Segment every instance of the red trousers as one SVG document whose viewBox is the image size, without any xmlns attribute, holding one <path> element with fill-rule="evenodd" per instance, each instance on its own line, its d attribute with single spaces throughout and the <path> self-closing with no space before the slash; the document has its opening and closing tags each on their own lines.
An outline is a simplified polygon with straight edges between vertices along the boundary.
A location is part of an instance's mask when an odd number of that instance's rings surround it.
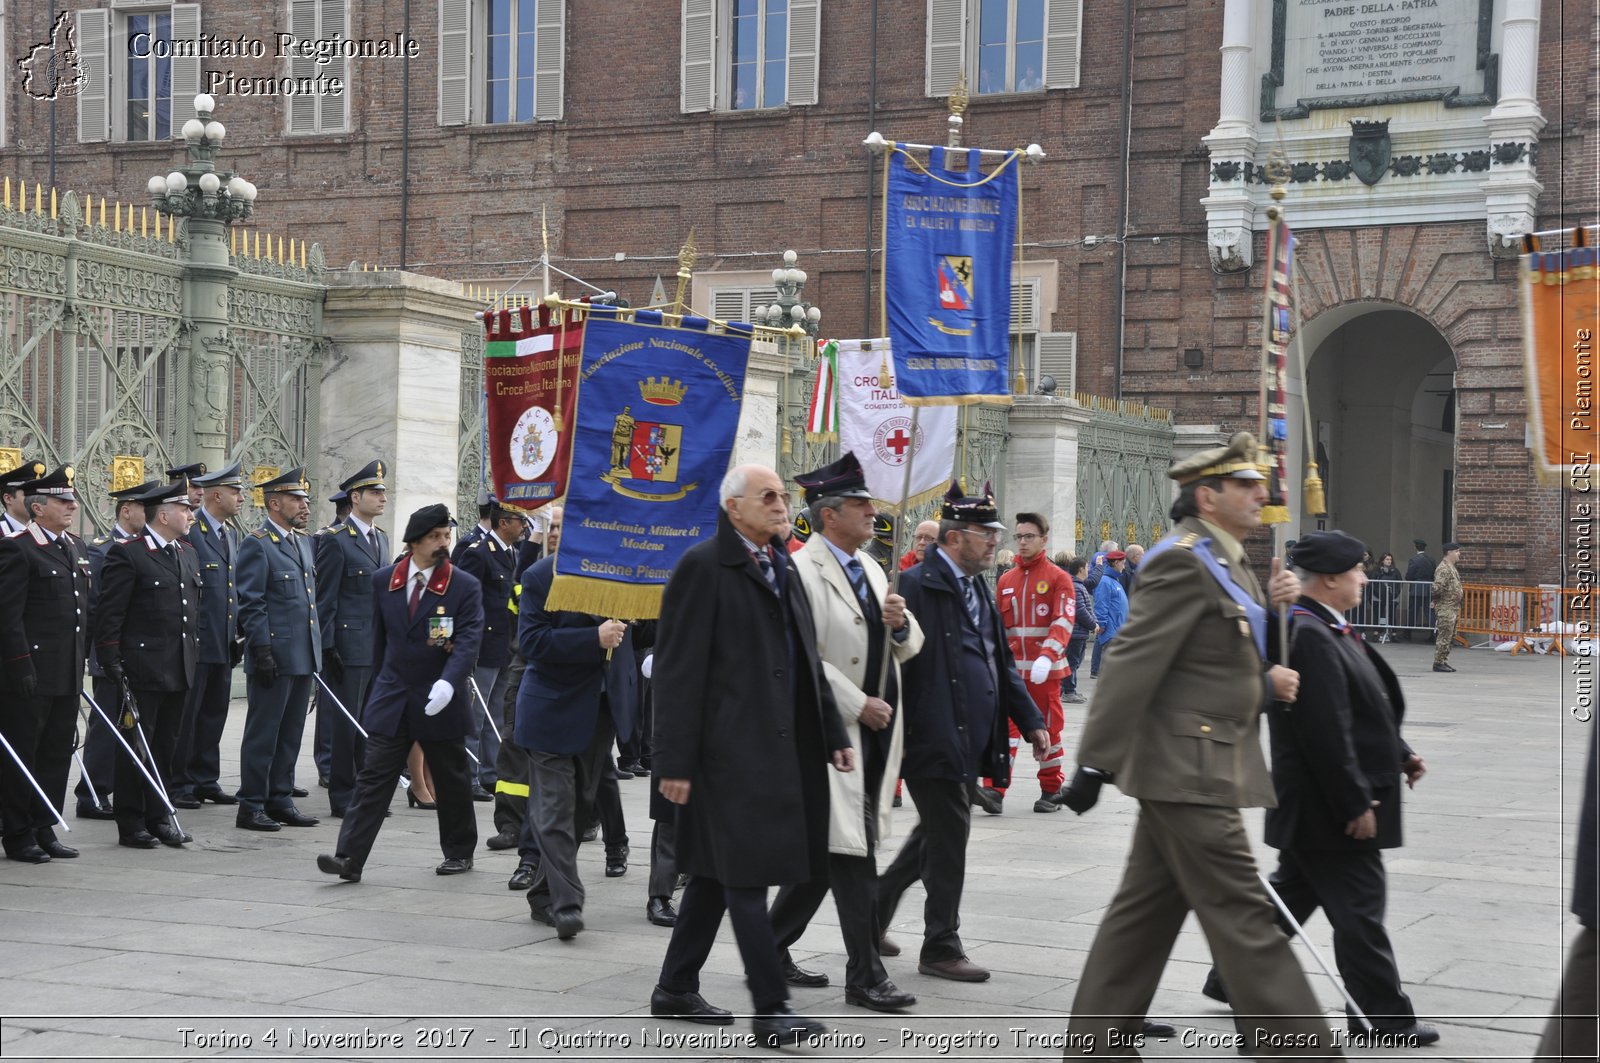
<svg viewBox="0 0 1600 1063">
<path fill-rule="evenodd" d="M 1064 779 L 1063 770 L 1064 752 L 1062 741 L 1064 722 L 1064 711 L 1060 700 L 1061 678 L 1052 675 L 1042 684 L 1033 684 L 1024 677 L 1024 684 L 1045 721 L 1049 739 L 1049 749 L 1046 757 L 1039 765 L 1038 777 L 1042 794 L 1054 794 L 1062 787 Z M 1019 746 L 1026 746 L 1015 723 L 1008 720 L 1008 726 L 1012 766 L 1015 771 Z M 981 781 L 983 786 L 1005 792 L 1005 788 L 994 787 L 992 780 L 986 778 Z"/>
</svg>

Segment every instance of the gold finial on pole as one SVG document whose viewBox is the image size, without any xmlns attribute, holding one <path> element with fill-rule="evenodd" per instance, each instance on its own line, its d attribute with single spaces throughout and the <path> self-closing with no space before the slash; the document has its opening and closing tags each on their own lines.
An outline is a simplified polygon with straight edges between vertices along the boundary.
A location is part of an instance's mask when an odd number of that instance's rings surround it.
<svg viewBox="0 0 1600 1063">
<path fill-rule="evenodd" d="M 697 251 L 695 243 L 695 231 L 692 227 L 678 255 L 679 263 L 675 303 L 674 309 L 679 313 L 688 313 L 688 306 L 685 300 L 697 257 Z"/>
<path fill-rule="evenodd" d="M 947 147 L 959 148 L 961 144 L 961 131 L 964 120 L 964 113 L 970 103 L 964 72 L 959 74 L 948 98 L 949 109 Z"/>
</svg>

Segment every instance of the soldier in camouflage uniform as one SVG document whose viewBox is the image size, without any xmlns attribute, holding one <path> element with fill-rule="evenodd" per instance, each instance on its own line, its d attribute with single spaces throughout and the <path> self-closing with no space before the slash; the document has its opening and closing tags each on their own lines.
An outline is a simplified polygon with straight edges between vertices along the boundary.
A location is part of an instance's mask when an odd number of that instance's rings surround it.
<svg viewBox="0 0 1600 1063">
<path fill-rule="evenodd" d="M 1457 568 L 1461 553 L 1460 543 L 1445 543 L 1442 559 L 1435 570 L 1432 586 L 1432 601 L 1437 620 L 1433 672 L 1455 672 L 1454 668 L 1447 663 L 1455 634 L 1463 596 L 1462 585 Z"/>
</svg>

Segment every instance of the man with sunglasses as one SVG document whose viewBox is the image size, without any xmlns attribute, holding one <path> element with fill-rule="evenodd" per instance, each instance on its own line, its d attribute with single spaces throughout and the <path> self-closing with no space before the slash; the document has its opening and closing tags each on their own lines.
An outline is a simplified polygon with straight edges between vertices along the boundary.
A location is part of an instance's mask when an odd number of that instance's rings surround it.
<svg viewBox="0 0 1600 1063">
<path fill-rule="evenodd" d="M 925 885 L 924 936 L 918 969 L 924 975 L 969 982 L 988 980 L 990 973 L 967 958 L 958 931 L 970 821 L 970 784 L 981 775 L 1007 786 L 1011 772 L 1008 719 L 1033 746 L 1035 758 L 1043 760 L 1049 739 L 1045 723 L 1025 688 L 1004 633 L 999 610 L 981 574 L 992 568 L 1002 524 L 987 484 L 982 497 L 965 497 L 958 483 L 952 485 L 943 502 L 937 542 L 926 550 L 923 562 L 903 573 L 899 587 L 907 610 L 920 621 L 926 638 L 922 651 L 904 665 L 905 752 L 902 771 L 921 819 L 879 881 L 879 927 L 888 927 L 904 890 L 920 878 Z"/>
</svg>

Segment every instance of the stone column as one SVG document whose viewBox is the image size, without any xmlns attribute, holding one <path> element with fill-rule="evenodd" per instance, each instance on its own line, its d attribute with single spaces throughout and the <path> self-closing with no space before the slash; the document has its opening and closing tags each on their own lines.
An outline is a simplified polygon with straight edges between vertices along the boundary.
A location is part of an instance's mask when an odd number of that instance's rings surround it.
<svg viewBox="0 0 1600 1063">
<path fill-rule="evenodd" d="M 190 329 L 186 342 L 177 349 L 186 363 L 179 366 L 178 377 L 187 381 L 188 401 L 180 404 L 179 450 L 173 457 L 180 464 L 201 461 L 211 470 L 222 468 L 228 462 L 228 410 L 231 403 L 233 345 L 229 325 L 229 287 L 238 272 L 229 259 L 226 223 L 217 220 L 192 217 L 185 219 L 183 237 L 188 249 L 188 273 L 185 285 L 185 312 Z M 162 470 L 146 471 L 157 476 Z"/>
<path fill-rule="evenodd" d="M 1514 258 L 1520 251 L 1520 236 L 1535 229 L 1538 198 L 1542 190 L 1536 171 L 1537 138 L 1545 123 L 1537 101 L 1538 52 L 1540 25 L 1540 0 L 1505 0 L 1500 69 L 1500 97 L 1496 105 L 1483 120 L 1487 130 L 1492 163 L 1488 181 L 1484 182 L 1489 250 L 1497 258 Z"/>
<path fill-rule="evenodd" d="M 1245 166 L 1253 162 L 1258 145 L 1256 112 L 1259 96 L 1253 70 L 1252 12 L 1250 0 L 1226 0 L 1224 11 L 1218 123 L 1204 139 L 1212 165 L 1208 196 L 1201 201 L 1207 212 L 1208 248 L 1213 270 L 1221 274 L 1247 270 L 1251 266 L 1254 206 L 1245 177 Z"/>
<path fill-rule="evenodd" d="M 329 274 L 322 329 L 331 346 L 323 365 L 320 413 L 320 445 L 314 478 L 331 493 L 339 482 L 374 458 L 384 460 L 389 488 L 387 512 L 380 523 L 391 533 L 397 552 L 408 515 L 422 506 L 442 501 L 454 511 L 457 505 L 462 331 L 473 326 L 478 303 L 461 295 L 458 283 L 404 272 Z M 325 500 L 313 499 L 314 513 L 326 513 Z M 476 520 L 475 514 L 457 515 L 464 528 Z"/>
<path fill-rule="evenodd" d="M 1051 552 L 1072 549 L 1077 509 L 1078 443 L 1080 430 L 1091 421 L 1090 410 L 1071 400 L 1037 395 L 1015 396 L 1009 420 L 1010 437 L 1006 455 L 1006 513 L 1000 518 L 1009 525 L 1016 511 L 1042 512 L 1051 524 Z"/>
<path fill-rule="evenodd" d="M 781 438 L 779 419 L 779 395 L 784 383 L 785 360 L 776 341 L 764 338 L 753 341 L 746 376 L 742 406 L 730 467 L 748 463 L 760 464 L 778 469 Z"/>
</svg>

